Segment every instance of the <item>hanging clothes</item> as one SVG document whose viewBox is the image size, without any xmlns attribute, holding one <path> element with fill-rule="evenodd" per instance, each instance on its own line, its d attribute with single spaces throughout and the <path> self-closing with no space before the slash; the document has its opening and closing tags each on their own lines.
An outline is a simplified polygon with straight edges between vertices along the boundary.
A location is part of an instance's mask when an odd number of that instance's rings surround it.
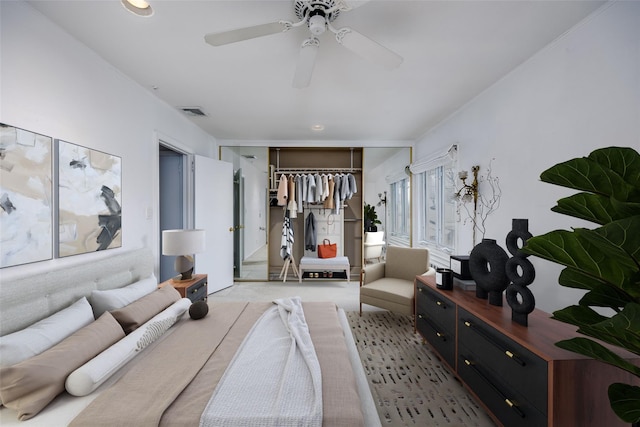
<svg viewBox="0 0 640 427">
<path fill-rule="evenodd" d="M 315 198 L 314 202 L 316 203 L 320 203 L 323 199 L 322 198 L 323 188 L 323 184 L 321 175 L 317 172 L 314 177 L 315 185 L 316 185 L 315 192 Z"/>
<path fill-rule="evenodd" d="M 306 180 L 303 175 L 297 174 L 295 177 L 295 182 L 297 193 L 297 212 L 302 212 L 303 210 L 304 191 L 305 185 Z"/>
<path fill-rule="evenodd" d="M 283 221 L 280 255 L 285 260 L 289 259 L 292 255 L 293 246 L 294 240 L 294 233 L 292 225 L 291 227 L 290 214 L 289 210 L 285 210 L 285 215 Z"/>
<path fill-rule="evenodd" d="M 304 235 L 305 245 L 305 249 L 314 252 L 316 251 L 317 240 L 316 221 L 312 211 L 307 216 L 305 223 Z"/>
<path fill-rule="evenodd" d="M 334 189 L 335 185 L 334 178 L 333 176 L 329 175 L 327 180 L 328 184 L 328 193 L 323 205 L 325 208 L 332 209 L 334 208 Z"/>
<path fill-rule="evenodd" d="M 353 195 L 357 193 L 357 186 L 355 177 L 350 173 L 346 175 L 349 183 L 349 191 L 347 194 L 347 199 L 351 199 Z"/>
<path fill-rule="evenodd" d="M 329 196 L 329 184 L 328 182 L 329 176 L 323 174 L 321 178 L 322 180 L 322 186 L 321 199 L 320 201 L 324 202 Z"/>
<path fill-rule="evenodd" d="M 333 176 L 334 182 L 334 187 L 333 196 L 334 200 L 333 213 L 335 214 L 339 214 L 342 204 L 342 197 L 343 175 L 337 174 Z"/>
<path fill-rule="evenodd" d="M 278 206 L 286 206 L 288 197 L 288 181 L 285 175 L 283 173 L 280 178 L 279 183 L 277 195 L 277 202 Z"/>
<path fill-rule="evenodd" d="M 297 218 L 297 213 L 296 190 L 296 182 L 294 176 L 290 176 L 288 180 L 288 199 L 287 208 L 290 212 L 290 218 Z"/>
<path fill-rule="evenodd" d="M 307 174 L 307 191 L 305 199 L 308 203 L 315 203 L 316 195 L 316 185 L 315 178 L 313 174 L 309 174 L 308 176 Z"/>
</svg>

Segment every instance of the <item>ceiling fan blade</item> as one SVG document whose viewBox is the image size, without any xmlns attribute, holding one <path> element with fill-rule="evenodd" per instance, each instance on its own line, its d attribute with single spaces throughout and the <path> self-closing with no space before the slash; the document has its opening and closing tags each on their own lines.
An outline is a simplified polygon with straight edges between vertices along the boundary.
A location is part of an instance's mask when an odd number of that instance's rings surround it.
<svg viewBox="0 0 640 427">
<path fill-rule="evenodd" d="M 312 38 L 306 39 L 302 44 L 299 55 L 293 82 L 293 88 L 302 88 L 307 87 L 310 83 L 314 67 L 316 55 L 319 48 L 319 40 L 313 36 Z"/>
<path fill-rule="evenodd" d="M 346 11 L 355 9 L 367 3 L 372 0 L 337 0 L 337 2 L 340 6 L 340 10 Z"/>
<path fill-rule="evenodd" d="M 338 42 L 358 55 L 372 62 L 377 63 L 389 69 L 397 67 L 402 63 L 403 58 L 394 52 L 354 30 L 350 28 L 346 27 L 336 31 L 336 39 Z"/>
<path fill-rule="evenodd" d="M 205 41 L 209 44 L 215 46 L 219 46 L 232 43 L 273 34 L 280 32 L 284 32 L 290 29 L 292 24 L 286 21 L 279 21 L 253 26 L 216 33 L 212 33 L 205 35 Z"/>
</svg>

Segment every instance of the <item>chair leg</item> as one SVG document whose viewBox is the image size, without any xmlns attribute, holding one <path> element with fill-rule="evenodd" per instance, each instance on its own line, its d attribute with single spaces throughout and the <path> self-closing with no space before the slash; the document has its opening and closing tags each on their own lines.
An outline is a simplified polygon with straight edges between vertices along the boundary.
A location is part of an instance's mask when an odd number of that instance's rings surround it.
<svg viewBox="0 0 640 427">
<path fill-rule="evenodd" d="M 362 303 L 360 303 L 359 305 L 360 307 L 360 309 L 359 314 L 361 318 L 362 315 Z"/>
</svg>

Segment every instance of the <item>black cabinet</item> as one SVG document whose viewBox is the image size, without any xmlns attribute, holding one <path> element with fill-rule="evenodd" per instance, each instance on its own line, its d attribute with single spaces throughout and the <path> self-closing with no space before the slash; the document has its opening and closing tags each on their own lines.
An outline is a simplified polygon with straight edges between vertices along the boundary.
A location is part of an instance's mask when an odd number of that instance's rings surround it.
<svg viewBox="0 0 640 427">
<path fill-rule="evenodd" d="M 458 289 L 438 290 L 433 277 L 417 276 L 415 282 L 415 329 L 444 361 L 461 381 L 489 412 L 498 424 L 506 427 L 577 426 L 583 427 L 626 426 L 611 410 L 606 390 L 610 384 L 616 382 L 638 385 L 640 381 L 632 375 L 614 367 L 586 357 L 560 349 L 554 344 L 558 341 L 578 336 L 573 326 L 551 319 L 548 313 L 536 309 L 529 316 L 529 327 L 511 321 L 511 309 L 507 306 L 490 306 L 487 301 L 475 297 L 475 292 Z M 611 348 L 615 353 L 636 365 L 640 364 L 639 358 L 633 354 L 619 349 Z"/>
</svg>

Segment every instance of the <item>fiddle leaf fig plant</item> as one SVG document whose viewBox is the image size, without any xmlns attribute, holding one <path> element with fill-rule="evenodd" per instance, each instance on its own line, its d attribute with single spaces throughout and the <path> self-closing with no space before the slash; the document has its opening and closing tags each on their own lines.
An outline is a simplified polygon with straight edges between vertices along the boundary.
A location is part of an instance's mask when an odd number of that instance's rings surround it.
<svg viewBox="0 0 640 427">
<path fill-rule="evenodd" d="M 582 289 L 587 291 L 577 304 L 554 312 L 552 318 L 577 326 L 579 332 L 586 336 L 556 342 L 558 347 L 593 358 L 620 368 L 640 378 L 640 368 L 589 337 L 617 346 L 640 356 L 640 154 L 632 148 L 620 147 L 608 147 L 593 151 L 588 157 L 576 158 L 556 165 L 543 172 L 539 178 L 545 182 L 577 190 L 577 194 L 558 200 L 552 211 L 594 223 L 596 228 L 574 228 L 570 230 L 558 230 L 530 238 L 522 250 L 527 253 L 565 266 L 557 280 L 561 286 Z M 608 393 L 611 407 L 621 420 L 632 423 L 640 423 L 640 387 L 628 384 L 614 383 L 609 386 Z"/>
</svg>

